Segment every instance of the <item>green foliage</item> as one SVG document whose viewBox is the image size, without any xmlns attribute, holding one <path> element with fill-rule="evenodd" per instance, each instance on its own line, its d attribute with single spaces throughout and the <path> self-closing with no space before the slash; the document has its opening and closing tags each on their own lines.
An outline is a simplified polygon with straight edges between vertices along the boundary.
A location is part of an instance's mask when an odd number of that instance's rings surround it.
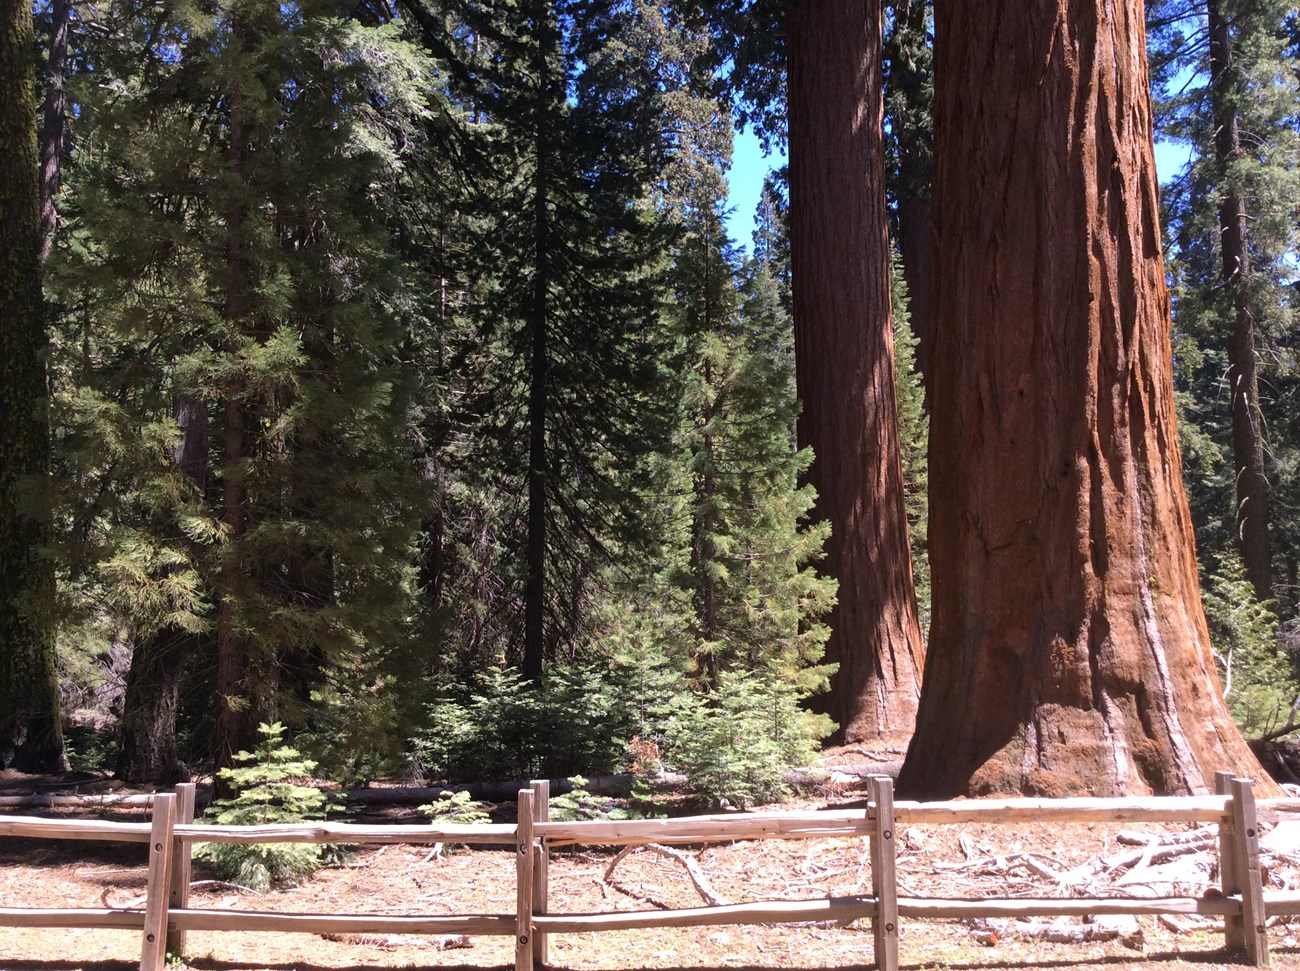
<svg viewBox="0 0 1300 971">
<path fill-rule="evenodd" d="M 1300 76 L 1296 71 L 1297 50 L 1285 26 L 1295 22 L 1294 5 L 1274 0 L 1218 0 L 1217 7 L 1226 24 L 1230 66 L 1213 74 L 1206 3 L 1189 0 L 1158 0 L 1147 7 L 1157 137 L 1188 150 L 1189 164 L 1162 185 L 1161 200 L 1170 256 L 1167 264 L 1174 312 L 1174 339 L 1180 439 L 1199 552 L 1205 563 L 1225 562 L 1239 543 L 1232 421 L 1233 389 L 1228 386 L 1229 342 L 1237 317 L 1236 298 L 1248 308 L 1259 382 L 1260 428 L 1265 440 L 1264 470 L 1272 491 L 1269 513 L 1276 611 L 1284 622 L 1294 617 L 1300 600 L 1295 565 L 1300 558 L 1296 471 L 1300 429 L 1296 422 L 1297 300 L 1295 281 L 1300 235 L 1293 202 L 1300 192 Z M 1225 285 L 1220 206 L 1230 194 L 1239 199 L 1247 214 L 1247 274 Z M 1223 157 L 1216 117 L 1234 115 L 1240 132 L 1238 150 Z"/>
<path fill-rule="evenodd" d="M 433 821 L 451 824 L 478 825 L 491 822 L 487 804 L 471 799 L 468 791 L 446 792 L 441 792 L 435 802 L 421 806 L 419 811 L 429 816 Z"/>
<path fill-rule="evenodd" d="M 223 825 L 258 825 L 295 823 L 323 819 L 327 798 L 317 787 L 301 784 L 310 778 L 316 763 L 302 758 L 296 749 L 283 743 L 284 725 L 278 723 L 258 726 L 261 740 L 254 752 L 242 751 L 234 756 L 234 765 L 219 772 L 219 777 L 234 790 L 234 795 L 217 801 L 208 811 L 214 822 Z M 195 855 L 211 864 L 218 877 L 258 890 L 302 881 L 322 865 L 324 849 L 321 845 L 288 843 L 250 844 L 207 843 L 196 846 Z"/>
<path fill-rule="evenodd" d="M 1249 738 L 1261 737 L 1286 725 L 1294 718 L 1296 701 L 1300 698 L 1300 679 L 1290 658 L 1280 650 L 1277 619 L 1269 604 L 1257 600 L 1238 557 L 1230 552 L 1204 580 L 1204 604 L 1212 642 L 1220 665 L 1225 697 L 1238 727 Z"/>
<path fill-rule="evenodd" d="M 567 792 L 553 796 L 550 801 L 550 819 L 558 821 L 614 820 L 631 818 L 629 811 L 615 800 L 595 796 L 587 790 L 587 779 L 579 774 L 568 778 L 572 788 Z"/>
<path fill-rule="evenodd" d="M 419 769 L 427 778 L 461 781 L 476 778 L 517 778 L 562 777 L 578 770 L 600 773 L 618 771 L 625 763 L 628 740 L 636 731 L 635 709 L 628 706 L 621 673 L 617 668 L 579 665 L 553 670 L 540 685 L 524 678 L 516 670 L 491 668 L 467 691 L 450 684 L 429 707 L 425 728 L 414 741 L 414 753 Z"/>
<path fill-rule="evenodd" d="M 804 694 L 793 686 L 761 673 L 741 671 L 722 674 L 716 693 L 702 698 L 681 720 L 665 755 L 670 765 L 687 775 L 691 789 L 705 800 L 747 806 L 775 801 L 789 793 L 784 774 L 789 768 L 811 764 L 817 743 L 834 729 L 827 718 L 803 710 L 799 703 Z"/>
<path fill-rule="evenodd" d="M 425 493 L 412 472 L 406 434 L 411 378 L 401 356 L 403 325 L 428 290 L 422 273 L 396 251 L 394 192 L 429 114 L 431 63 L 390 24 L 363 22 L 332 0 L 298 3 L 205 5 L 179 0 L 146 15 L 122 6 L 99 11 L 111 26 L 85 34 L 72 89 L 76 148 L 67 168 L 61 242 L 50 268 L 51 299 L 61 309 L 54 349 L 59 471 L 70 573 L 84 614 L 107 618 L 141 648 L 163 631 L 185 641 L 176 664 L 189 673 L 211 669 L 215 627 L 246 663 L 238 673 L 249 729 L 261 716 L 313 727 L 312 749 L 340 770 L 356 775 L 390 763 L 398 737 L 387 661 L 405 634 L 416 511 Z M 186 720 L 209 728 L 210 696 Z"/>
<path fill-rule="evenodd" d="M 915 593 L 923 635 L 929 630 L 931 589 L 928 550 L 928 444 L 929 418 L 925 410 L 924 384 L 916 362 L 917 338 L 910 324 L 907 288 L 897 250 L 891 253 L 893 330 L 900 447 Z"/>
</svg>

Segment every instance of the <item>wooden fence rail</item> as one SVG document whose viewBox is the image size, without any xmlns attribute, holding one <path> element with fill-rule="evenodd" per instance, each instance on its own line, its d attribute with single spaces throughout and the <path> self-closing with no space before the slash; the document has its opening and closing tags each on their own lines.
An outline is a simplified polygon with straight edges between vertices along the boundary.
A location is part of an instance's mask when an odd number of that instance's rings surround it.
<svg viewBox="0 0 1300 971">
<path fill-rule="evenodd" d="M 144 908 L 103 909 L 0 908 L 0 927 L 125 928 L 141 931 L 141 971 L 162 971 L 168 954 L 184 954 L 186 933 L 193 930 L 331 933 L 429 933 L 515 936 L 516 971 L 527 971 L 547 963 L 549 934 L 642 928 L 872 919 L 875 965 L 883 971 L 897 971 L 899 926 L 902 919 L 1087 915 L 1197 914 L 1224 917 L 1225 946 L 1259 968 L 1269 964 L 1265 914 L 1300 914 L 1300 893 L 1263 893 L 1256 808 L 1250 781 L 1219 773 L 1214 796 L 1110 799 L 1016 799 L 919 803 L 893 800 L 892 780 L 882 776 L 869 780 L 867 809 L 702 816 L 636 821 L 550 821 L 548 783 L 536 782 L 519 792 L 517 824 L 388 826 L 323 823 L 264 826 L 218 826 L 194 823 L 195 788 L 191 783 L 152 798 L 152 822 L 132 823 L 0 816 L 0 836 L 139 842 L 148 843 L 148 882 Z M 898 897 L 895 874 L 896 826 L 914 824 L 1014 823 L 1021 822 L 1201 822 L 1218 824 L 1222 896 L 1198 898 L 1001 898 L 949 899 Z M 189 907 L 190 855 L 195 842 L 258 843 L 287 842 L 373 844 L 445 842 L 513 847 L 516 854 L 516 905 L 513 913 L 456 915 L 291 914 Z M 775 900 L 671 910 L 555 914 L 548 906 L 549 854 L 553 847 L 576 845 L 693 844 L 724 841 L 867 837 L 870 851 L 872 895 L 803 900 Z M 1294 808 L 1291 801 L 1276 800 L 1277 808 Z"/>
</svg>

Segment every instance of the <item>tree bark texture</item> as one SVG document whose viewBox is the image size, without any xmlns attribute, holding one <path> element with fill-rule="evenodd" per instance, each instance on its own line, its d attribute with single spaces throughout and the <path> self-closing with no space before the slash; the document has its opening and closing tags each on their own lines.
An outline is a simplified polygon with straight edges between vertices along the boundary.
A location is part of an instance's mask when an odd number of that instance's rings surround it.
<svg viewBox="0 0 1300 971">
<path fill-rule="evenodd" d="M 1259 600 L 1272 598 L 1271 542 L 1269 532 L 1269 485 L 1265 471 L 1265 448 L 1256 363 L 1254 314 L 1248 281 L 1251 272 L 1246 206 L 1228 169 L 1242 154 L 1235 99 L 1231 26 L 1221 12 L 1220 0 L 1208 0 L 1211 79 L 1215 127 L 1215 153 L 1222 194 L 1219 209 L 1222 280 L 1233 301 L 1233 321 L 1227 344 L 1229 366 L 1227 378 L 1231 401 L 1233 458 L 1236 476 L 1236 536 L 1246 574 Z"/>
<path fill-rule="evenodd" d="M 1170 313 L 1161 249 L 1141 0 L 1000 0 L 978 3 L 936 3 L 936 154 L 937 296 L 930 461 L 933 622 L 917 730 L 900 776 L 900 790 L 919 797 L 1012 792 L 1057 796 L 1071 794 L 1207 793 L 1217 769 L 1267 779 L 1229 718 L 1213 663 L 1199 591 L 1192 526 L 1182 484 L 1171 380 Z"/>
<path fill-rule="evenodd" d="M 41 282 L 38 161 L 32 12 L 28 0 L 0 0 L 0 768 L 48 772 L 67 768 L 61 731 L 52 620 L 54 571 L 43 550 L 50 540 L 51 516 L 49 489 L 49 405 L 44 358 L 47 342 Z"/>
<path fill-rule="evenodd" d="M 838 605 L 828 619 L 832 630 L 825 660 L 839 665 L 824 705 L 847 742 L 884 738 L 903 740 L 911 731 L 917 703 L 923 648 L 913 588 L 898 439 L 883 163 L 880 6 L 877 0 L 813 0 L 795 6 L 788 17 L 790 206 L 797 388 L 802 405 L 798 436 L 816 455 L 809 476 L 818 493 L 816 513 L 833 525 L 824 570 L 839 581 Z"/>
</svg>

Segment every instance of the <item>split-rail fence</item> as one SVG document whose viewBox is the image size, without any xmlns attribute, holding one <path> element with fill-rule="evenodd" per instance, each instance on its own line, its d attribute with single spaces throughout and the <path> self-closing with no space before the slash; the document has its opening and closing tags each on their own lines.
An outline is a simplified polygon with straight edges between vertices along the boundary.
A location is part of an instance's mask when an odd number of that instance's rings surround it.
<svg viewBox="0 0 1300 971">
<path fill-rule="evenodd" d="M 647 820 L 550 821 L 548 814 L 549 782 L 536 782 L 518 793 L 518 823 L 471 825 L 365 825 L 322 822 L 293 825 L 221 826 L 194 822 L 195 788 L 190 783 L 154 797 L 151 823 L 0 816 L 0 836 L 148 843 L 148 891 L 143 908 L 0 908 L 0 927 L 138 928 L 142 935 L 140 971 L 163 971 L 169 954 L 184 954 L 187 931 L 238 931 L 503 935 L 515 937 L 516 971 L 547 964 L 549 935 L 642 928 L 872 919 L 875 964 L 882 971 L 898 971 L 898 930 L 902 919 L 1100 915 L 1200 914 L 1223 917 L 1225 946 L 1259 968 L 1269 965 L 1265 915 L 1300 913 L 1300 893 L 1263 892 L 1256 805 L 1250 781 L 1219 772 L 1215 795 L 1187 797 L 964 800 L 945 802 L 895 802 L 889 777 L 870 778 L 867 809 L 713 815 Z M 898 896 L 895 875 L 897 825 L 994 823 L 1067 822 L 1218 823 L 1221 895 L 1165 898 L 1077 897 L 944 899 Z M 189 907 L 191 851 L 195 842 L 235 843 L 458 844 L 514 846 L 518 896 L 514 913 L 445 915 L 304 914 Z M 871 895 L 779 900 L 667 910 L 553 914 L 548 905 L 548 867 L 551 848 L 575 845 L 695 844 L 749 840 L 867 837 L 870 851 Z"/>
</svg>

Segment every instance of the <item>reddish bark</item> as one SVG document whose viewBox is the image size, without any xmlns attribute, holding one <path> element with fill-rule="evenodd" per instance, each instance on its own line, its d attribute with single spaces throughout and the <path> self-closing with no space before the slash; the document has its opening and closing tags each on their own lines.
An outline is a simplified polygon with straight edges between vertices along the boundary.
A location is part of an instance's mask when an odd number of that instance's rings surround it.
<svg viewBox="0 0 1300 971">
<path fill-rule="evenodd" d="M 1171 375 L 1170 312 L 1161 251 L 1141 0 L 937 3 L 935 208 L 938 242 L 930 485 L 934 623 L 917 729 L 900 778 L 900 788 L 919 796 L 1016 791 L 1049 795 L 1206 792 L 1217 769 L 1266 778 L 1227 715 L 1210 651 L 1176 439 Z"/>
<path fill-rule="evenodd" d="M 878 0 L 820 0 L 795 5 L 788 19 L 791 230 L 797 385 L 802 407 L 799 441 L 814 448 L 815 460 L 808 477 L 819 493 L 816 513 L 832 523 L 824 570 L 839 580 L 838 605 L 828 620 L 832 630 L 826 658 L 840 666 L 824 703 L 845 741 L 907 737 L 914 719 L 923 653 L 912 579 L 898 440 L 883 166 L 880 8 Z"/>
</svg>

